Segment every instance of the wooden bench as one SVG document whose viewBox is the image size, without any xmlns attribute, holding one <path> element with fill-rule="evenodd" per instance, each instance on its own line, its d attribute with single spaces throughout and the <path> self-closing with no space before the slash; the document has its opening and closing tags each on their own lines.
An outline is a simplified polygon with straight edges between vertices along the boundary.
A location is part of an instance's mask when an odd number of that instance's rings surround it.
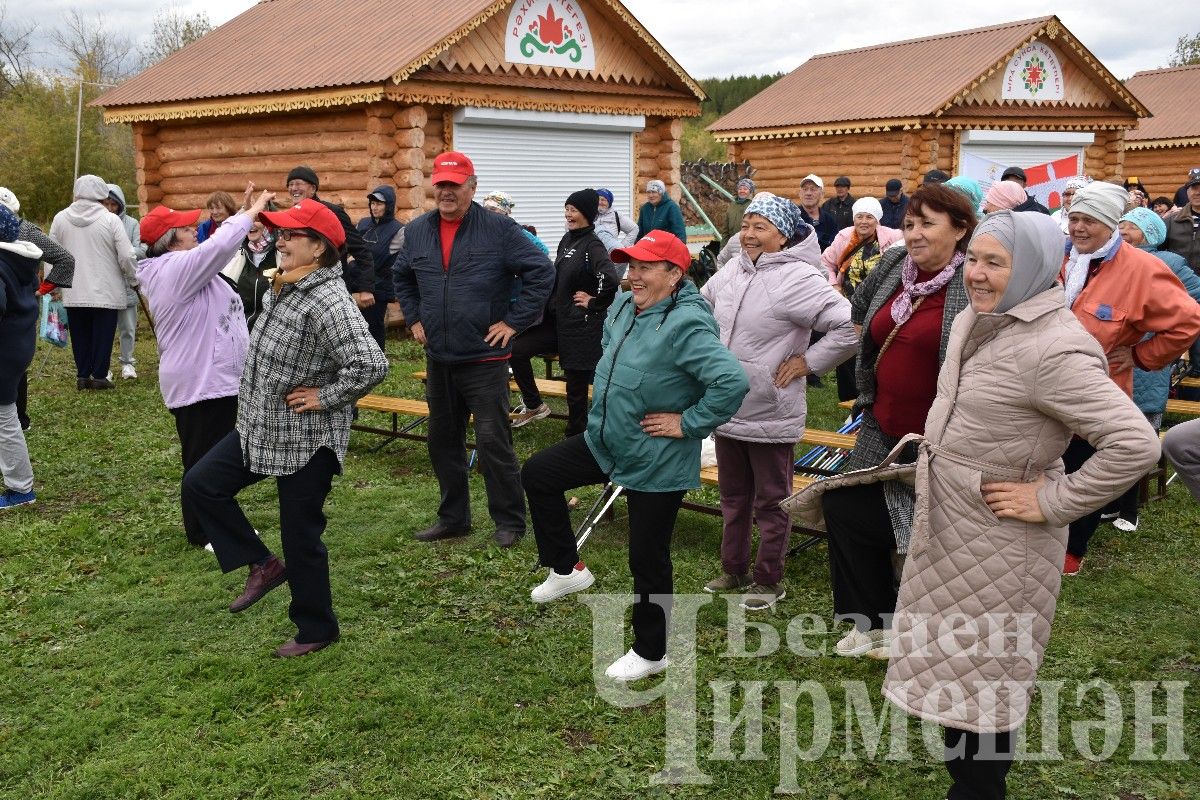
<svg viewBox="0 0 1200 800">
<path fill-rule="evenodd" d="M 371 450 L 378 451 L 396 439 L 404 439 L 416 441 L 427 441 L 427 436 L 412 431 L 428 421 L 429 413 L 427 401 L 376 394 L 368 394 L 355 403 L 358 410 L 391 414 L 391 425 L 390 429 L 371 426 L 358 421 L 351 424 L 352 430 L 372 433 L 386 437 L 384 442 Z M 416 417 L 413 421 L 400 428 L 399 416 Z M 475 447 L 473 443 L 468 442 L 466 446 L 474 455 Z"/>
<path fill-rule="evenodd" d="M 1200 401 L 1192 401 L 1173 399 L 1169 399 L 1166 405 L 1166 413 L 1176 414 L 1195 417 L 1200 417 Z"/>
<path fill-rule="evenodd" d="M 1185 388 L 1200 388 L 1200 377 L 1184 377 L 1179 381 L 1178 385 Z"/>
</svg>

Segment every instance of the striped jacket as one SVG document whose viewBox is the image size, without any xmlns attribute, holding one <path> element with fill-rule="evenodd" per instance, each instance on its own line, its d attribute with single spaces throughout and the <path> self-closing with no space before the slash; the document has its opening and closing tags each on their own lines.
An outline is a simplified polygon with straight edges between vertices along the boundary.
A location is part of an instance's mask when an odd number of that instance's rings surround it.
<svg viewBox="0 0 1200 800">
<path fill-rule="evenodd" d="M 347 451 L 353 404 L 387 376 L 388 364 L 341 279 L 341 267 L 319 268 L 294 284 L 285 284 L 277 297 L 268 290 L 261 314 L 253 330 L 240 386 L 237 429 L 241 439 L 244 463 L 253 473 L 276 476 L 293 474 L 301 469 L 321 447 L 329 447 L 342 463 Z M 322 411 L 298 413 L 287 408 L 286 397 L 295 387 L 318 386 Z"/>
</svg>

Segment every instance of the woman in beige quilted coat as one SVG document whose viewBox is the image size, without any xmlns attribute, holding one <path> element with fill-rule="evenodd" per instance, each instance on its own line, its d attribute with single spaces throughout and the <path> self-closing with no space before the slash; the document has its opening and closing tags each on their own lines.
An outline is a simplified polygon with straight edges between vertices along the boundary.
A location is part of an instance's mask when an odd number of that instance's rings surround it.
<svg viewBox="0 0 1200 800">
<path fill-rule="evenodd" d="M 971 240 L 963 276 L 971 306 L 955 319 L 917 465 L 914 525 L 893 624 L 894 636 L 884 695 L 904 711 L 946 727 L 946 765 L 954 781 L 948 798 L 1003 798 L 1014 730 L 1023 724 L 1055 612 L 1069 522 L 1105 504 L 1152 467 L 1160 454 L 1157 436 L 1127 396 L 1108 378 L 1108 366 L 1100 347 L 1064 306 L 1062 289 L 1056 282 L 1063 249 L 1059 227 L 1044 214 L 1002 211 L 985 218 Z M 1074 432 L 1097 449 L 1080 470 L 1065 475 L 1061 456 Z"/>
</svg>

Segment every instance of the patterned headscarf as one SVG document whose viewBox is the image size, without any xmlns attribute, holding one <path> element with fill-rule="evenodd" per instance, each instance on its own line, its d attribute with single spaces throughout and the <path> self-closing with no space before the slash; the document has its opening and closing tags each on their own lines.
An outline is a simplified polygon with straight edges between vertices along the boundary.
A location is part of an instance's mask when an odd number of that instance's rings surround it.
<svg viewBox="0 0 1200 800">
<path fill-rule="evenodd" d="M 20 225 L 20 219 L 11 211 L 6 206 L 0 205 L 0 242 L 9 243 L 16 241 L 19 233 Z"/>
<path fill-rule="evenodd" d="M 666 189 L 665 184 L 663 181 L 655 179 L 648 182 L 646 186 L 646 192 L 657 192 L 666 195 Z"/>
<path fill-rule="evenodd" d="M 1080 175 L 1068 179 L 1064 185 L 1064 191 L 1073 190 L 1077 191 L 1083 188 L 1092 182 L 1092 178 L 1085 175 Z"/>
<path fill-rule="evenodd" d="M 737 180 L 736 189 L 740 189 L 744 186 L 747 188 L 751 197 L 756 193 L 756 186 L 753 180 L 747 177 Z"/>
<path fill-rule="evenodd" d="M 785 239 L 790 239 L 803 219 L 799 208 L 791 201 L 766 192 L 761 192 L 755 196 L 745 209 L 744 215 L 757 214 L 765 218 L 778 229 Z"/>
<path fill-rule="evenodd" d="M 506 215 L 510 215 L 516 203 L 508 193 L 500 191 L 494 191 L 486 196 L 483 203 L 484 207 L 500 210 Z"/>
</svg>

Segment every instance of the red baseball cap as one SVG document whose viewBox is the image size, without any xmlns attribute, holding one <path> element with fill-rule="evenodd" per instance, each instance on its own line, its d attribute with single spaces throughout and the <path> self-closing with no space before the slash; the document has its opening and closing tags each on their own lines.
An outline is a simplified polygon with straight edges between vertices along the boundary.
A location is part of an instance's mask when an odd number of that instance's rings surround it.
<svg viewBox="0 0 1200 800">
<path fill-rule="evenodd" d="M 475 175 L 473 162 L 464 153 L 456 151 L 447 151 L 434 158 L 431 181 L 435 185 L 442 182 L 449 182 L 462 185 L 469 178 Z"/>
<path fill-rule="evenodd" d="M 610 254 L 611 260 L 618 263 L 625 263 L 633 259 L 649 262 L 667 261 L 686 272 L 690 266 L 692 259 L 689 249 L 677 236 L 662 230 L 652 230 L 630 247 L 614 249 Z"/>
<path fill-rule="evenodd" d="M 339 249 L 344 245 L 346 238 L 345 230 L 337 216 L 319 201 L 310 199 L 299 201 L 288 210 L 272 212 L 264 211 L 259 214 L 266 226 L 273 228 L 310 229 L 320 234 Z"/>
<path fill-rule="evenodd" d="M 143 243 L 151 245 L 158 241 L 163 235 L 174 228 L 187 227 L 196 224 L 202 212 L 200 209 L 189 211 L 176 211 L 161 205 L 142 218 L 139 224 L 139 234 Z"/>
</svg>

